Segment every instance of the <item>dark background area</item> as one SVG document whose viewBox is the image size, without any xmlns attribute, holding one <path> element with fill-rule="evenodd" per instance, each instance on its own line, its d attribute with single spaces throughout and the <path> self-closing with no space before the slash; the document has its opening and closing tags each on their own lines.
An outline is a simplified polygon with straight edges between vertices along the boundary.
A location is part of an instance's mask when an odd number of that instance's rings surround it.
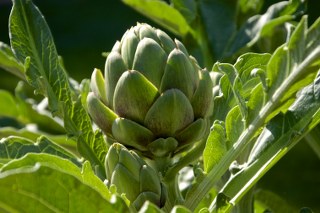
<svg viewBox="0 0 320 213">
<path fill-rule="evenodd" d="M 104 69 L 105 58 L 102 56 L 102 52 L 106 52 L 110 51 L 113 45 L 123 34 L 127 29 L 139 22 L 149 22 L 144 18 L 128 7 L 118 1 L 88 0 L 70 0 L 66 1 L 50 0 L 43 1 L 39 0 L 32 1 L 37 5 L 42 13 L 45 17 L 53 35 L 59 55 L 63 57 L 64 64 L 67 70 L 72 77 L 79 81 L 85 78 L 89 78 L 94 68 Z M 8 27 L 8 19 L 11 7 L 11 1 L 0 0 L 0 41 L 9 44 Z M 12 89 L 16 86 L 14 82 L 11 83 L 12 76 L 0 70 L 1 80 L 4 84 L 0 85 L 0 88 Z M 5 77 L 9 81 L 2 81 Z"/>
<path fill-rule="evenodd" d="M 44 1 L 38 0 L 33 1 L 38 6 L 45 17 L 52 32 L 59 55 L 63 57 L 65 66 L 71 77 L 79 81 L 85 78 L 89 78 L 94 68 L 104 69 L 105 59 L 101 53 L 110 51 L 114 43 L 121 38 L 124 32 L 129 28 L 139 22 L 145 22 L 157 27 L 153 22 L 143 17 L 130 8 L 125 5 L 119 0 L 113 0 L 109 1 L 101 0 L 69 0 L 65 1 L 61 0 L 48 0 Z M 309 206 L 316 212 L 320 212 L 320 163 L 319 159 L 305 142 L 301 141 L 298 145 L 285 156 L 277 165 L 272 168 L 258 184 L 260 187 L 274 191 L 281 196 L 298 209 L 305 206 Z M 8 27 L 8 19 L 11 7 L 11 1 L 4 0 L 0 0 L 0 41 L 9 44 Z M 0 89 L 14 90 L 18 79 L 10 74 L 0 69 Z M 309 1 L 309 12 L 310 16 L 309 23 L 311 23 L 320 15 L 320 2 L 317 0 Z M 277 1 L 264 1 L 269 5 Z"/>
</svg>

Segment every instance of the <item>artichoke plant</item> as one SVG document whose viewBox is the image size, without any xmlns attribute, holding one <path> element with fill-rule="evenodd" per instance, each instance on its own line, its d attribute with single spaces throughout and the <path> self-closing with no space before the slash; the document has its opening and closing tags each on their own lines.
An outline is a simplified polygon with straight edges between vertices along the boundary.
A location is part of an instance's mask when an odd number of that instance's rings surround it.
<svg viewBox="0 0 320 213">
<path fill-rule="evenodd" d="M 141 207 L 147 199 L 148 200 L 161 207 L 161 183 L 158 174 L 147 164 L 134 152 L 127 149 L 122 145 L 118 143 L 114 143 L 109 149 L 107 154 L 105 163 L 106 169 L 106 174 L 110 185 L 115 184 L 119 193 L 124 193 L 128 199 L 132 202 L 132 204 L 138 211 Z"/>
<path fill-rule="evenodd" d="M 212 82 L 208 71 L 201 69 L 195 59 L 189 55 L 183 44 L 177 40 L 173 40 L 164 32 L 145 24 L 139 24 L 126 32 L 120 41 L 116 43 L 106 60 L 104 77 L 98 68 L 93 72 L 91 80 L 91 88 L 93 92 L 88 95 L 87 100 L 89 113 L 96 124 L 106 135 L 109 141 L 118 142 L 137 151 L 148 158 L 171 157 L 180 152 L 189 149 L 208 132 L 208 118 L 212 111 Z"/>
</svg>

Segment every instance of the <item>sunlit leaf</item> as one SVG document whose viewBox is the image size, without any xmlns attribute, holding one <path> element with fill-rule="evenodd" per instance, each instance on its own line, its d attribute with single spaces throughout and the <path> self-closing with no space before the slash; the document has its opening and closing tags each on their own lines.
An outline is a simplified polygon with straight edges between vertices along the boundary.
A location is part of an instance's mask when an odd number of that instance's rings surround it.
<svg viewBox="0 0 320 213">
<path fill-rule="evenodd" d="M 107 149 L 106 144 L 101 134 L 97 134 L 93 132 L 90 118 L 82 105 L 81 98 L 71 82 L 66 72 L 62 66 L 59 59 L 50 30 L 43 16 L 36 6 L 31 1 L 25 0 L 14 0 L 9 22 L 9 26 L 11 38 L 11 43 L 13 51 L 18 60 L 25 63 L 26 74 L 28 82 L 35 88 L 37 92 L 47 97 L 49 102 L 49 107 L 53 114 L 63 118 L 66 131 L 70 136 L 75 137 L 78 144 L 79 152 L 93 164 L 98 170 L 101 177 L 105 176 L 103 164 Z"/>
<path fill-rule="evenodd" d="M 0 67 L 9 72 L 15 75 L 23 80 L 25 80 L 24 68 L 22 64 L 18 62 L 14 55 L 13 54 L 10 47 L 4 43 L 2 42 L 0 42 Z"/>
<path fill-rule="evenodd" d="M 44 137 L 41 137 L 35 142 L 24 138 L 11 136 L 11 137 L 0 139 L 0 158 L 2 162 L 20 158 L 29 153 L 46 153 L 58 156 L 70 160 L 74 163 L 79 166 L 80 162 L 78 158 L 66 150 L 50 141 L 50 140 Z"/>
<path fill-rule="evenodd" d="M 219 161 L 225 153 L 227 150 L 227 144 L 225 132 L 225 129 L 223 125 L 217 122 L 215 122 L 211 128 L 211 130 L 209 136 L 207 140 L 205 149 L 203 153 L 204 164 L 204 168 L 205 172 L 207 172 L 211 170 Z"/>
<path fill-rule="evenodd" d="M 267 125 L 267 129 L 262 132 L 258 141 L 262 140 L 261 147 L 255 148 L 248 163 L 252 161 L 252 165 L 243 169 L 239 174 L 240 178 L 234 175 L 231 181 L 222 190 L 223 193 L 232 199 L 234 203 L 238 201 L 257 180 L 260 174 L 264 174 L 272 165 L 270 162 L 277 162 L 287 150 L 287 146 L 292 146 L 301 139 L 302 135 L 309 131 L 319 123 L 318 102 L 319 96 L 318 92 L 319 82 L 319 75 L 313 83 L 302 91 L 297 92 L 304 85 L 310 84 L 311 78 L 305 76 L 314 74 L 319 70 L 320 46 L 314 45 L 312 49 L 305 49 L 305 44 L 310 43 L 306 39 L 319 40 L 319 34 L 314 32 L 320 29 L 318 20 L 308 31 L 305 16 L 300 22 L 287 43 L 277 49 L 268 63 L 266 73 L 266 83 L 263 89 L 265 92 L 261 94 L 261 109 L 252 107 L 254 118 L 247 123 L 246 128 L 241 134 L 233 145 L 232 149 L 228 150 L 207 175 L 207 179 L 205 179 L 197 185 L 193 195 L 188 197 L 186 201 L 187 207 L 194 209 L 196 205 L 200 201 L 199 197 L 206 193 L 223 174 L 228 170 L 231 163 L 239 157 L 243 152 L 253 141 L 259 131 Z M 290 107 L 292 95 L 297 93 L 298 97 Z M 257 90 L 254 99 L 259 100 Z M 277 138 L 271 132 L 277 131 Z M 309 36 L 307 32 L 312 32 L 313 37 Z M 253 105 L 259 102 L 251 100 Z M 287 91 L 292 94 L 287 97 Z M 222 77 L 220 84 L 224 81 Z M 223 84 L 221 89 L 223 93 Z"/>
<path fill-rule="evenodd" d="M 9 92 L 4 90 L 0 90 L 0 102 L 2 103 L 0 106 L 0 118 L 9 118 L 13 119 L 17 122 L 23 126 L 30 124 L 35 125 L 37 129 L 53 134 L 64 134 L 65 132 L 64 128 L 62 127 L 60 123 L 53 119 L 50 113 L 46 110 L 39 107 L 35 104 L 28 103 L 27 101 L 22 99 L 19 97 L 15 97 Z M 1 123 L 0 123 L 0 126 L 4 126 Z"/>
<path fill-rule="evenodd" d="M 178 35 L 183 36 L 185 35 L 191 30 L 187 22 L 184 17 L 183 17 L 179 11 L 172 7 L 164 1 L 158 0 L 122 0 L 124 3 L 129 5 L 138 11 L 154 21 L 160 25 L 164 26 L 166 28 L 170 31 Z"/>
<path fill-rule="evenodd" d="M 242 118 L 240 110 L 238 106 L 237 106 L 230 110 L 226 118 L 226 135 L 228 140 L 227 149 L 230 149 L 233 143 L 236 142 L 239 137 L 245 128 L 243 118 Z"/>
<path fill-rule="evenodd" d="M 118 211 L 123 212 L 128 212 L 126 205 L 119 199 L 111 202 L 111 195 L 107 188 L 90 170 L 86 164 L 82 172 L 79 168 L 69 161 L 51 155 L 41 154 L 29 154 L 23 158 L 13 161 L 8 164 L 3 166 L 0 171 L 0 184 L 1 188 L 0 197 L 1 208 L 6 211 L 10 212 L 14 209 L 20 212 L 93 212 L 114 212 Z"/>
<path fill-rule="evenodd" d="M 320 74 L 319 72 L 317 77 L 312 84 L 302 89 L 296 100 L 285 114 L 280 114 L 273 118 L 264 129 L 257 140 L 252 150 L 247 163 L 245 167 L 241 169 L 238 173 L 231 177 L 229 181 L 225 185 L 221 192 L 228 196 L 234 203 L 238 202 L 245 193 L 247 191 L 283 156 L 313 128 L 320 123 Z"/>
</svg>

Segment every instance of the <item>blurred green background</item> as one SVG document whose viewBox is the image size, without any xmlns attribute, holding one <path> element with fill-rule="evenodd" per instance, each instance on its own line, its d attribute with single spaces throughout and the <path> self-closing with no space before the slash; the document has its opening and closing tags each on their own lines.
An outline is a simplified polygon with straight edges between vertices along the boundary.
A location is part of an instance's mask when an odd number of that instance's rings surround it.
<svg viewBox="0 0 320 213">
<path fill-rule="evenodd" d="M 110 51 L 114 43 L 121 38 L 123 33 L 129 28 L 139 22 L 145 22 L 157 27 L 153 22 L 143 17 L 130 8 L 123 4 L 118 0 L 107 1 L 103 0 L 70 0 L 66 1 L 60 0 L 45 0 L 47 1 L 34 0 L 34 3 L 38 6 L 45 17 L 51 29 L 56 45 L 59 54 L 63 57 L 65 66 L 71 77 L 79 81 L 85 78 L 90 78 L 91 73 L 94 68 L 99 68 L 103 70 L 105 59 L 101 53 Z M 261 188 L 273 191 L 285 199 L 296 208 L 296 213 L 302 207 L 307 206 L 312 208 L 314 212 L 320 212 L 320 163 L 319 159 L 305 141 L 301 141 L 298 145 L 285 156 L 277 165 L 272 168 L 258 184 Z M 11 1 L 7 0 L 0 0 L 0 41 L 9 44 L 8 27 L 8 19 L 11 7 Z M 18 79 L 13 76 L 0 69 L 0 89 L 14 90 Z M 309 13 L 310 17 L 309 22 L 311 23 L 320 15 L 320 4 L 319 0 L 309 1 Z M 276 1 L 266 1 L 265 8 Z"/>
</svg>

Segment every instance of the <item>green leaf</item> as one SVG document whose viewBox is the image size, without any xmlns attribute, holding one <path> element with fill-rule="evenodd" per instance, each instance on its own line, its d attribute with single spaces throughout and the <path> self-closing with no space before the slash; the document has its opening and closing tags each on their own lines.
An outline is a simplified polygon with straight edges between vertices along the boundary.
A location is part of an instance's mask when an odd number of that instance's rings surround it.
<svg viewBox="0 0 320 213">
<path fill-rule="evenodd" d="M 0 42 L 0 67 L 15 75 L 23 80 L 25 80 L 25 77 L 24 68 L 22 64 L 18 62 L 11 50 L 11 49 L 9 46 L 2 42 Z"/>
<path fill-rule="evenodd" d="M 277 88 L 283 83 L 285 79 L 288 79 L 290 75 L 296 78 L 301 77 L 302 74 L 305 74 L 302 72 L 297 74 L 297 69 L 299 64 L 306 60 L 308 56 L 316 58 L 312 60 L 319 60 L 319 57 L 313 56 L 320 54 L 320 47 L 316 45 L 312 52 L 307 52 L 305 47 L 308 42 L 307 38 L 308 31 L 307 26 L 307 17 L 305 16 L 299 24 L 296 29 L 292 35 L 288 44 L 278 48 L 271 58 L 267 68 L 267 72 L 266 74 L 268 81 L 269 90 L 268 91 L 269 96 L 272 96 Z M 313 40 L 318 40 L 320 37 L 320 35 L 316 35 L 313 37 L 309 37 L 308 39 Z M 281 72 L 278 71 L 281 70 Z"/>
<path fill-rule="evenodd" d="M 229 82 L 230 87 L 228 89 L 228 86 L 223 88 L 222 89 L 223 94 L 226 98 L 225 99 L 229 102 L 229 106 L 233 107 L 230 103 L 230 102 L 238 105 L 241 112 L 241 114 L 244 120 L 246 120 L 247 116 L 247 107 L 245 103 L 245 99 L 241 96 L 242 92 L 242 83 L 238 72 L 235 67 L 230 64 L 217 62 L 214 66 L 216 70 L 217 68 L 220 72 L 225 73 L 227 78 L 228 78 Z"/>
<path fill-rule="evenodd" d="M 32 141 L 24 138 L 11 136 L 11 137 L 0 139 L 0 158 L 2 162 L 9 161 L 13 159 L 17 159 L 22 157 L 28 153 L 46 153 L 58 156 L 63 158 L 68 159 L 74 163 L 79 166 L 81 164 L 78 158 L 66 150 L 52 142 L 48 139 L 46 137 L 42 137 L 38 138 L 37 143 Z"/>
<path fill-rule="evenodd" d="M 239 8 L 240 6 L 241 15 L 245 15 L 247 16 L 253 14 L 257 14 L 261 9 L 263 5 L 264 1 L 265 0 L 239 0 L 238 2 Z"/>
<path fill-rule="evenodd" d="M 252 108 L 249 103 L 245 103 L 253 94 L 254 88 L 262 81 L 266 82 L 264 75 L 267 65 L 271 55 L 269 54 L 246 53 L 238 58 L 235 64 L 233 65 L 225 63 L 221 63 L 217 62 L 213 67 L 213 71 L 225 73 L 226 75 L 222 77 L 220 81 L 220 85 L 222 96 L 215 98 L 214 107 L 214 113 L 213 118 L 220 120 L 225 120 L 227 115 L 231 109 L 237 105 L 237 104 L 241 106 L 241 112 L 243 117 L 250 119 Z M 257 97 L 262 105 L 263 102 L 263 95 L 260 93 Z M 259 74 L 254 76 L 255 69 Z"/>
<path fill-rule="evenodd" d="M 228 45 L 230 38 L 232 38 L 235 31 L 237 27 L 235 22 L 236 16 L 236 7 L 233 5 L 237 5 L 237 0 L 227 1 L 219 0 L 207 1 L 201 0 L 203 1 L 199 1 L 199 8 L 202 15 L 203 25 L 204 26 L 206 35 L 210 43 L 211 51 L 213 55 L 214 60 L 221 60 L 225 49 Z"/>
<path fill-rule="evenodd" d="M 232 98 L 231 91 L 231 87 L 230 83 L 225 75 L 221 77 L 219 84 L 220 84 L 219 89 L 220 90 L 222 94 L 216 95 L 218 96 L 214 97 L 214 107 L 213 114 L 211 120 L 225 120 L 225 118 L 227 114 L 232 107 L 234 107 L 234 101 Z"/>
<path fill-rule="evenodd" d="M 236 62 L 233 66 L 229 64 L 217 62 L 214 66 L 213 70 L 225 73 L 228 75 L 221 79 L 220 85 L 223 96 L 215 99 L 215 103 L 214 118 L 224 120 L 229 111 L 239 103 L 242 105 L 242 115 L 248 116 L 249 121 L 250 119 L 252 108 L 248 102 L 246 107 L 244 102 L 248 100 L 248 98 L 250 103 L 250 96 L 254 96 L 253 92 L 256 86 L 260 83 L 266 85 L 265 73 L 268 61 L 272 55 L 269 54 L 246 53 L 238 58 Z M 256 98 L 260 101 L 259 104 L 263 104 L 263 93 L 260 93 Z M 237 99 L 234 98 L 236 94 Z M 259 109 L 261 108 L 255 107 Z"/>
<path fill-rule="evenodd" d="M 238 4 L 236 0 L 230 1 L 215 0 L 213 1 L 200 1 L 200 8 L 203 22 L 211 47 L 215 60 L 222 60 L 235 55 L 244 47 L 250 47 L 258 41 L 263 36 L 274 32 L 275 27 L 279 26 L 287 21 L 291 20 L 295 17 L 294 13 L 298 10 L 301 3 L 300 1 L 292 1 L 280 2 L 273 5 L 267 10 L 265 14 L 253 16 L 247 19 L 245 23 L 236 23 L 235 20 L 242 20 L 244 14 L 238 13 L 240 11 L 234 6 Z M 243 2 L 239 2 L 243 4 Z"/>
<path fill-rule="evenodd" d="M 189 24 L 193 22 L 195 20 L 197 13 L 197 5 L 195 1 L 191 0 L 172 0 L 173 7 L 179 11 L 183 16 Z"/>
<path fill-rule="evenodd" d="M 188 24 L 186 20 L 179 11 L 167 4 L 166 2 L 158 0 L 122 0 L 124 3 L 132 7 L 136 10 L 154 21 L 158 24 L 166 28 L 173 33 L 182 36 L 186 35 L 191 29 Z"/>
<path fill-rule="evenodd" d="M 248 102 L 247 101 L 248 111 L 248 118 L 247 122 L 250 123 L 258 116 L 261 109 L 265 103 L 265 95 L 266 95 L 264 90 L 262 84 L 258 84 L 255 88 L 252 89 L 250 98 Z"/>
<path fill-rule="evenodd" d="M 218 62 L 216 63 L 215 63 L 213 67 L 213 71 L 218 73 L 222 73 L 224 74 L 220 79 L 219 84 L 220 90 L 222 94 L 214 98 L 213 120 L 225 120 L 226 116 L 230 109 L 231 109 L 236 105 L 236 101 L 234 97 L 234 94 L 232 90 L 232 83 L 235 78 L 237 74 L 235 69 L 229 64 L 224 63 L 222 64 Z"/>
<path fill-rule="evenodd" d="M 11 38 L 11 43 L 14 53 L 18 60 L 25 63 L 26 73 L 28 82 L 36 89 L 37 93 L 40 93 L 48 97 L 49 107 L 53 114 L 63 118 L 66 131 L 71 136 L 73 136 L 78 143 L 78 149 L 82 156 L 89 160 L 97 169 L 103 179 L 105 175 L 103 164 L 105 156 L 107 151 L 107 147 L 102 135 L 94 133 L 92 129 L 92 125 L 89 117 L 82 104 L 81 98 L 75 93 L 77 93 L 70 82 L 67 74 L 61 64 L 58 56 L 50 30 L 39 9 L 30 0 L 14 0 L 9 22 L 9 26 Z"/>
<path fill-rule="evenodd" d="M 49 140 L 71 152 L 75 155 L 76 155 L 80 154 L 77 152 L 76 141 L 73 140 L 65 135 L 51 135 L 40 131 L 36 131 L 28 128 L 24 128 L 18 129 L 11 127 L 4 127 L 0 128 L 0 138 L 4 138 L 12 136 L 25 138 L 26 140 L 35 141 L 41 136 L 45 136 Z"/>
<path fill-rule="evenodd" d="M 117 199 L 111 203 L 111 195 L 106 187 L 93 173 L 88 163 L 85 164 L 82 172 L 72 163 L 57 157 L 44 154 L 30 154 L 21 159 L 12 162 L 2 167 L 0 173 L 0 184 L 1 188 L 0 197 L 1 208 L 10 212 L 13 210 L 20 212 L 26 211 L 29 212 L 103 212 L 114 212 L 119 211 L 128 212 L 128 209 L 122 200 Z"/>
<path fill-rule="evenodd" d="M 233 144 L 235 142 L 236 142 L 239 137 L 243 131 L 245 127 L 244 124 L 239 107 L 238 105 L 231 110 L 229 112 L 226 118 L 226 136 L 228 140 L 227 146 L 227 150 L 229 150 Z"/>
<path fill-rule="evenodd" d="M 319 68 L 320 46 L 313 46 L 314 50 L 307 49 L 306 46 L 310 41 L 307 39 L 316 40 L 320 40 L 320 34 L 314 34 L 314 37 L 308 36 L 307 21 L 307 16 L 303 17 L 293 34 L 288 43 L 278 48 L 272 56 L 268 64 L 266 75 L 268 87 L 266 100 L 270 100 L 272 101 L 267 101 L 265 105 L 269 105 L 271 104 L 279 108 L 273 112 L 271 117 L 269 114 L 269 119 L 280 111 L 286 111 L 287 102 L 291 100 L 289 99 L 295 98 L 295 94 L 298 90 L 311 82 Z M 318 21 L 312 27 L 316 26 L 318 31 L 320 31 L 320 26 Z M 279 90 L 283 93 L 280 97 Z"/>
<path fill-rule="evenodd" d="M 288 107 L 288 102 L 284 102 L 284 98 L 292 98 L 286 96 L 287 92 L 295 93 L 303 85 L 309 84 L 309 78 L 304 77 L 319 69 L 320 46 L 313 45 L 314 49 L 304 49 L 302 44 L 310 43 L 304 38 L 319 40 L 318 33 L 311 33 L 315 36 L 308 36 L 306 17 L 304 17 L 292 35 L 291 39 L 284 45 L 280 47 L 272 56 L 267 67 L 267 77 L 266 81 L 269 88 L 267 92 L 265 103 L 259 111 L 258 116 L 251 122 L 246 124 L 247 128 L 242 133 L 234 144 L 232 149 L 228 150 L 212 170 L 208 173 L 206 178 L 197 185 L 192 195 L 187 198 L 185 203 L 188 208 L 194 209 L 201 199 L 213 185 L 228 169 L 232 162 L 238 158 L 248 145 L 250 145 L 257 133 L 265 126 L 267 121 L 271 119 L 270 115 L 275 116 L 275 112 L 279 113 L 279 108 L 284 112 L 292 109 Z M 317 125 L 320 114 L 313 111 L 303 111 L 303 109 L 310 107 L 317 101 L 313 100 L 309 103 L 299 105 L 302 111 L 301 116 L 313 116 L 312 120 L 304 119 L 298 120 L 302 123 L 290 128 L 287 137 L 282 139 L 295 141 L 294 135 L 298 138 L 299 132 L 306 128 L 305 122 L 309 122 L 310 129 L 315 123 Z M 315 29 L 320 30 L 319 22 L 315 22 L 317 27 L 311 26 L 312 32 L 315 32 Z M 317 78 L 312 88 L 317 89 L 319 80 Z M 311 98 L 316 98 L 320 94 L 311 94 Z M 219 83 L 222 86 L 223 77 Z M 274 148 L 279 152 L 279 147 Z M 280 121 L 279 126 L 283 125 Z M 281 140 L 280 144 L 285 142 Z M 300 86 L 297 86 L 298 81 Z M 295 100 L 301 103 L 300 100 Z M 253 173 L 257 173 L 255 170 Z"/>
<path fill-rule="evenodd" d="M 59 99 L 67 100 L 71 100 L 71 90 L 67 75 L 63 69 L 59 62 L 58 56 L 50 30 L 37 7 L 33 5 L 31 1 L 19 0 L 15 0 L 13 3 L 13 7 L 10 15 L 9 28 L 11 35 L 11 43 L 14 54 L 21 63 L 25 62 L 27 79 L 30 84 L 35 87 L 37 92 L 49 97 L 49 105 L 54 115 L 63 114 L 59 106 Z"/>
<path fill-rule="evenodd" d="M 15 101 L 13 96 L 7 91 L 3 90 L 0 90 L 0 100 L 2 104 L 0 106 L 0 115 L 1 117 L 5 116 L 14 117 L 18 117 L 18 106 L 16 105 L 16 101 Z"/>
<path fill-rule="evenodd" d="M 209 172 L 219 161 L 226 152 L 227 150 L 227 144 L 224 125 L 216 121 L 211 128 L 211 131 L 207 140 L 205 150 L 204 148 L 203 154 L 204 168 L 205 172 Z"/>
<path fill-rule="evenodd" d="M 229 57 L 233 54 L 237 52 L 244 47 L 250 47 L 258 41 L 262 37 L 274 33 L 276 28 L 286 22 L 292 20 L 295 16 L 294 12 L 298 9 L 299 4 L 293 4 L 293 2 L 300 2 L 293 0 L 295 1 L 280 2 L 270 6 L 266 12 L 262 15 L 257 15 L 250 17 L 237 33 L 232 41 L 230 41 L 228 49 L 225 53 L 225 57 Z"/>
<path fill-rule="evenodd" d="M 50 113 L 45 109 L 41 106 L 45 106 L 46 99 L 38 104 L 33 104 L 29 103 L 25 100 L 19 97 L 15 97 L 8 92 L 4 90 L 0 90 L 0 102 L 2 103 L 0 106 L 0 117 L 10 118 L 15 120 L 22 125 L 26 125 L 31 123 L 37 126 L 38 129 L 53 134 L 64 134 L 65 132 L 64 128 L 60 125 L 57 119 L 55 120 L 51 117 Z M 2 126 L 1 123 L 0 121 L 0 126 Z"/>
<path fill-rule="evenodd" d="M 265 71 L 268 63 L 270 59 L 271 55 L 267 53 L 260 54 L 256 53 L 245 53 L 239 57 L 234 65 L 234 66 L 238 72 L 242 81 L 242 82 L 246 83 L 247 82 L 253 77 L 252 72 L 255 69 L 261 70 Z M 251 89 L 253 88 L 247 88 L 249 89 L 247 90 Z"/>
<path fill-rule="evenodd" d="M 280 114 L 273 118 L 264 129 L 257 140 L 252 150 L 246 165 L 226 183 L 221 192 L 230 197 L 232 203 L 237 203 L 248 190 L 279 160 L 311 130 L 320 122 L 320 71 L 317 77 L 312 84 L 302 89 L 299 94 L 296 100 L 290 107 L 286 114 Z"/>
</svg>

